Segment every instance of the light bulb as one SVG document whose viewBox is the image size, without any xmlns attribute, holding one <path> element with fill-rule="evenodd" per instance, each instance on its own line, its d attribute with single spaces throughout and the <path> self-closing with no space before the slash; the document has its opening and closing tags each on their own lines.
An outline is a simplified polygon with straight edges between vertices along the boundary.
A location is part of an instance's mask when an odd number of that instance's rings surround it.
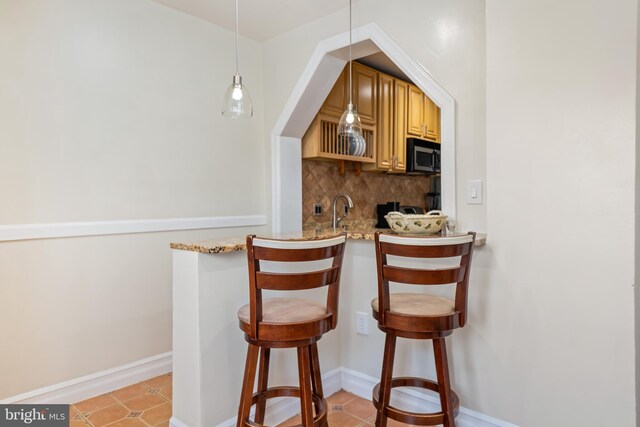
<svg viewBox="0 0 640 427">
<path fill-rule="evenodd" d="M 253 108 L 250 94 L 244 84 L 243 86 L 241 76 L 235 75 L 232 83 L 228 88 L 224 95 L 223 102 L 222 114 L 227 117 L 236 118 L 248 118 L 253 116 Z"/>
<path fill-rule="evenodd" d="M 234 86 L 232 94 L 232 98 L 235 100 L 241 100 L 243 96 L 243 92 L 242 91 L 241 86 Z"/>
<path fill-rule="evenodd" d="M 349 112 L 346 117 L 346 121 L 347 123 L 352 124 L 354 121 L 354 114 L 350 112 Z"/>
</svg>

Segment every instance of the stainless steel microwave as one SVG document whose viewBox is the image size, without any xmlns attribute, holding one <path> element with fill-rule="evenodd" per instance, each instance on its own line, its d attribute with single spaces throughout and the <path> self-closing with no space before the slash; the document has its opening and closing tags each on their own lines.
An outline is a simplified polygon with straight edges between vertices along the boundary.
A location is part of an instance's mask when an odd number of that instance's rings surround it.
<svg viewBox="0 0 640 427">
<path fill-rule="evenodd" d="M 406 143 L 406 170 L 407 174 L 424 174 L 431 175 L 440 173 L 440 156 L 441 158 L 440 144 L 416 138 L 407 138 Z"/>
</svg>

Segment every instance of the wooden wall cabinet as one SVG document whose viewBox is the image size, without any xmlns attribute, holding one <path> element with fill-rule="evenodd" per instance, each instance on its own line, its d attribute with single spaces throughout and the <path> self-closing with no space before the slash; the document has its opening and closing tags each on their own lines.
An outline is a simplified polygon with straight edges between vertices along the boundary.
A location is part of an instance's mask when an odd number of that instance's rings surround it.
<svg viewBox="0 0 640 427">
<path fill-rule="evenodd" d="M 409 84 L 409 91 L 407 109 L 407 137 L 414 137 L 426 139 L 436 142 L 440 142 L 440 108 L 415 85 Z"/>
<path fill-rule="evenodd" d="M 377 113 L 376 134 L 376 164 L 371 164 L 363 165 L 363 170 L 372 171 L 391 171 L 395 164 L 395 154 L 393 145 L 394 135 L 394 78 L 380 73 L 378 77 L 377 105 L 378 109 Z"/>
<path fill-rule="evenodd" d="M 372 125 L 376 125 L 377 107 L 377 98 L 378 72 L 361 64 L 353 62 L 353 77 L 352 81 L 353 93 L 352 100 L 360 117 L 363 124 Z M 349 63 L 345 68 L 338 78 L 327 98 L 321 108 L 320 113 L 332 116 L 340 119 L 343 113 L 346 109 L 349 101 L 348 91 L 349 85 Z"/>
<path fill-rule="evenodd" d="M 363 171 L 401 173 L 406 172 L 406 138 L 415 137 L 440 142 L 440 109 L 416 86 L 358 63 L 353 62 L 353 102 L 362 121 L 363 134 L 367 143 L 367 150 L 363 157 L 348 155 L 349 150 L 345 143 L 337 137 L 337 125 L 349 101 L 349 64 L 344 68 L 322 106 L 314 121 L 303 138 L 303 158 L 333 160 L 345 160 L 361 163 Z"/>
<path fill-rule="evenodd" d="M 424 93 L 416 86 L 409 84 L 408 89 L 407 118 L 407 135 L 419 138 L 423 138 L 424 134 L 425 110 Z"/>
<path fill-rule="evenodd" d="M 426 128 L 425 138 L 440 143 L 440 109 L 430 98 L 425 95 L 425 130 Z"/>
<path fill-rule="evenodd" d="M 396 159 L 396 163 L 394 171 L 406 171 L 406 163 L 407 111 L 406 107 L 407 105 L 409 93 L 409 83 L 394 78 L 394 125 L 395 125 L 393 142 Z"/>
<path fill-rule="evenodd" d="M 348 102 L 348 68 L 347 66 L 339 76 L 322 106 L 319 113 L 335 117 L 339 119 L 345 110 Z"/>
<path fill-rule="evenodd" d="M 376 163 L 363 165 L 363 170 L 380 172 L 401 173 L 406 172 L 406 106 L 409 83 L 399 80 L 385 74 L 380 73 L 378 77 L 378 109 L 376 129 Z"/>
<path fill-rule="evenodd" d="M 361 64 L 353 62 L 353 102 L 360 117 L 363 124 L 375 125 L 377 118 L 377 106 L 378 96 L 377 92 L 378 86 L 378 72 Z M 347 89 L 348 87 L 348 65 L 346 69 L 347 77 Z"/>
</svg>

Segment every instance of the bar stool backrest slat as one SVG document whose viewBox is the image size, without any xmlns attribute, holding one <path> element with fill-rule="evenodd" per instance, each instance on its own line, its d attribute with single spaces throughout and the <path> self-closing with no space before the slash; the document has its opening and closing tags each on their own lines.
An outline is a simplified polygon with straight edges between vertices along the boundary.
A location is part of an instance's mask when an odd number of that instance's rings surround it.
<svg viewBox="0 0 640 427">
<path fill-rule="evenodd" d="M 250 328 L 250 335 L 254 340 L 259 338 L 259 324 L 262 320 L 262 290 L 291 291 L 306 290 L 328 286 L 326 308 L 331 317 L 332 328 L 337 327 L 339 285 L 346 238 L 346 234 L 335 237 L 308 241 L 264 239 L 250 234 L 246 239 L 249 270 L 250 294 L 249 308 Z M 290 273 L 260 271 L 260 261 L 291 263 L 309 262 L 326 260 L 333 258 L 331 267 L 320 270 Z"/>
<path fill-rule="evenodd" d="M 377 232 L 375 236 L 376 252 L 378 271 L 378 288 L 379 314 L 381 325 L 385 326 L 385 318 L 390 309 L 390 299 L 389 282 L 423 286 L 452 284 L 456 284 L 455 299 L 455 310 L 458 314 L 460 327 L 465 325 L 467 314 L 467 292 L 470 266 L 475 238 L 475 233 L 471 232 L 465 235 L 450 237 L 436 237 L 432 236 L 418 237 L 407 237 L 384 234 Z M 460 257 L 460 263 L 456 266 L 445 268 L 409 268 L 388 264 L 387 255 L 410 258 L 433 259 Z"/>
</svg>

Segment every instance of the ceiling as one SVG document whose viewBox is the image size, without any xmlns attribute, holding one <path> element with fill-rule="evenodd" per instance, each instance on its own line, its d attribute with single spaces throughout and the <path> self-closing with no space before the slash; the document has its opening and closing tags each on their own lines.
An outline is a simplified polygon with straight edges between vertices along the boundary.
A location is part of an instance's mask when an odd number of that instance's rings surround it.
<svg viewBox="0 0 640 427">
<path fill-rule="evenodd" d="M 411 81 L 407 75 L 401 71 L 399 67 L 389 58 L 382 52 L 378 52 L 371 55 L 359 58 L 358 61 L 373 68 L 383 72 L 405 81 Z"/>
<path fill-rule="evenodd" d="M 349 4 L 348 0 L 239 0 L 239 30 L 240 34 L 255 40 L 262 41 L 333 13 L 343 8 L 347 8 Z M 152 0 L 156 2 L 203 19 L 228 29 L 235 31 L 235 0 Z M 345 32 L 348 28 L 348 14 L 345 14 Z"/>
</svg>

